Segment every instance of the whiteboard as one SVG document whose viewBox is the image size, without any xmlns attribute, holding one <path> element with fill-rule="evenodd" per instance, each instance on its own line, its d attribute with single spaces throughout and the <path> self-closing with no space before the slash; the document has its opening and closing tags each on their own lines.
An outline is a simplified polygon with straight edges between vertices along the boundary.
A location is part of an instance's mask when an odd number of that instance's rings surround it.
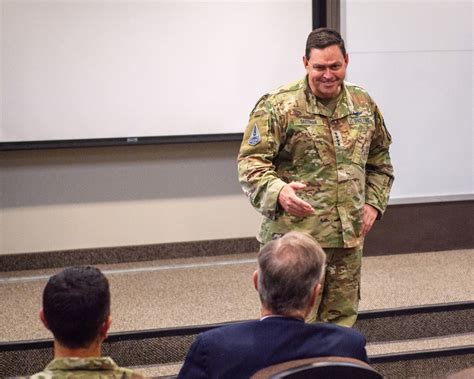
<svg viewBox="0 0 474 379">
<path fill-rule="evenodd" d="M 0 142 L 73 140 L 146 136 L 176 136 L 236 133 L 243 132 L 250 112 L 258 99 L 265 93 L 304 75 L 302 60 L 307 36 L 311 29 L 311 0 L 241 1 L 176 1 L 154 0 L 142 1 L 96 0 L 1 0 L 1 79 Z"/>
<path fill-rule="evenodd" d="M 433 199 L 450 197 L 454 199 L 473 199 L 474 190 L 473 119 L 473 74 L 472 1 L 386 0 L 372 1 L 348 0 L 344 2 L 343 22 L 345 39 L 349 53 L 348 79 L 364 87 L 376 101 L 381 109 L 392 138 L 391 155 L 396 177 L 391 194 L 391 199 Z"/>
</svg>

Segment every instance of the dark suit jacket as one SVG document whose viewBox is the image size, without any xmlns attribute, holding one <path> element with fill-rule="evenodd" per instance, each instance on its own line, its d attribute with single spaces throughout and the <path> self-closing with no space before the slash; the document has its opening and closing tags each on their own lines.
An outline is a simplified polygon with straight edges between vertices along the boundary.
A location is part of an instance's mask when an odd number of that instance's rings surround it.
<svg viewBox="0 0 474 379">
<path fill-rule="evenodd" d="M 218 328 L 200 334 L 190 348 L 178 378 L 192 379 L 207 378 L 240 379 L 249 377 L 261 368 L 291 360 L 323 356 L 337 356 L 354 358 L 368 362 L 365 346 L 366 342 L 365 337 L 356 330 L 327 323 L 307 324 L 300 320 L 294 318 L 280 317 L 271 317 L 260 321 L 251 321 Z"/>
</svg>

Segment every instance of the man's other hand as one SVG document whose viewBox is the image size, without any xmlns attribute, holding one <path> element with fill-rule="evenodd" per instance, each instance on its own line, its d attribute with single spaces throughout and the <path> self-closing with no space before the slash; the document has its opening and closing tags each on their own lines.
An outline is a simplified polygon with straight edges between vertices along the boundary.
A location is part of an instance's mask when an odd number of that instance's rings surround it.
<svg viewBox="0 0 474 379">
<path fill-rule="evenodd" d="M 361 235 L 364 236 L 371 230 L 372 226 L 378 215 L 378 210 L 372 206 L 368 204 L 365 204 L 363 209 L 362 226 L 361 231 Z"/>
<path fill-rule="evenodd" d="M 283 187 L 279 194 L 278 199 L 279 204 L 287 211 L 290 215 L 298 217 L 305 217 L 315 212 L 313 207 L 308 203 L 297 196 L 295 191 L 306 188 L 306 184 L 299 182 L 291 182 Z"/>
</svg>

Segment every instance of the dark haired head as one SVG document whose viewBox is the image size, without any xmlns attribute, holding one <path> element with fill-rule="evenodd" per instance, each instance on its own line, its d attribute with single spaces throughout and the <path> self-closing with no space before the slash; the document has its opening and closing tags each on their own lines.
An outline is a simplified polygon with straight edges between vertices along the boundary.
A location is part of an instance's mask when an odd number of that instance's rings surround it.
<svg viewBox="0 0 474 379">
<path fill-rule="evenodd" d="M 92 267 L 72 267 L 66 269 L 50 278 L 43 292 L 43 306 L 44 316 L 49 328 L 56 339 L 64 346 L 73 349 L 88 347 L 97 337 L 101 327 L 110 314 L 110 296 L 108 280 L 99 269 Z"/>
<path fill-rule="evenodd" d="M 309 61 L 312 48 L 313 49 L 323 49 L 330 46 L 334 45 L 338 45 L 344 57 L 346 56 L 346 51 L 344 41 L 341 36 L 338 32 L 332 29 L 326 28 L 319 28 L 312 31 L 308 36 L 306 44 L 305 56 Z"/>
</svg>

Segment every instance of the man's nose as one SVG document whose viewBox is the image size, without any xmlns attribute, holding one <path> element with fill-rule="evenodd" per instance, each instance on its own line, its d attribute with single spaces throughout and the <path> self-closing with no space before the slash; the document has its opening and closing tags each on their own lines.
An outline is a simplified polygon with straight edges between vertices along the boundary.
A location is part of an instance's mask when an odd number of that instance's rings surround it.
<svg viewBox="0 0 474 379">
<path fill-rule="evenodd" d="M 323 76 L 323 78 L 327 79 L 331 79 L 333 76 L 333 75 L 332 71 L 328 68 L 324 71 Z"/>
</svg>

